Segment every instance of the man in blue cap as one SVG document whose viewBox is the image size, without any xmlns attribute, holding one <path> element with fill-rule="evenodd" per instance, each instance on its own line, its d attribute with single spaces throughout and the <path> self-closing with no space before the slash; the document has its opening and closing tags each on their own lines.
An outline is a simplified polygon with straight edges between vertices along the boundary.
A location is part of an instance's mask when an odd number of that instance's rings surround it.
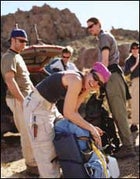
<svg viewBox="0 0 140 179">
<path fill-rule="evenodd" d="M 28 174 L 37 174 L 38 169 L 36 163 L 34 159 L 33 154 L 28 137 L 25 124 L 23 122 L 23 113 L 22 106 L 25 96 L 27 96 L 34 88 L 29 76 L 29 72 L 28 71 L 25 63 L 20 53 L 25 47 L 28 40 L 26 32 L 22 29 L 13 29 L 10 35 L 10 39 L 9 40 L 11 44 L 10 43 L 10 48 L 3 55 L 1 61 L 1 72 L 4 80 L 7 86 L 6 98 L 6 102 L 8 106 L 13 113 L 13 116 L 15 124 L 17 128 L 21 135 L 21 144 L 23 155 L 25 159 L 25 163 L 27 167 L 27 170 Z"/>
</svg>

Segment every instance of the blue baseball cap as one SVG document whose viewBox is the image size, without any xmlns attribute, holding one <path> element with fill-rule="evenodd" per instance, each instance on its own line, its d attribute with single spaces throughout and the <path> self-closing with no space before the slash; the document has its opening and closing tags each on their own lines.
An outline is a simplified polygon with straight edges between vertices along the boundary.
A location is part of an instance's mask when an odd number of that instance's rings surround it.
<svg viewBox="0 0 140 179">
<path fill-rule="evenodd" d="M 22 29 L 13 29 L 10 36 L 10 40 L 12 38 L 21 37 L 26 38 L 24 39 L 28 41 L 27 35 L 25 31 Z"/>
</svg>

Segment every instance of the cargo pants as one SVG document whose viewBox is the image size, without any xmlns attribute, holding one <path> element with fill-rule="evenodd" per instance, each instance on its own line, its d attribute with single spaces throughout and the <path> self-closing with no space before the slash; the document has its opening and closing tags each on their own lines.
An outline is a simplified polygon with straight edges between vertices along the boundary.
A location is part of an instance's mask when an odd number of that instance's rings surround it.
<svg viewBox="0 0 140 179">
<path fill-rule="evenodd" d="M 121 76 L 118 72 L 113 72 L 110 78 L 110 79 L 107 84 L 106 89 L 108 99 L 111 112 L 112 112 L 112 116 L 118 129 L 118 131 L 121 141 L 124 146 L 133 146 L 133 139 L 129 128 L 128 119 L 127 111 L 126 106 L 126 91 L 125 86 L 123 80 Z"/>
<path fill-rule="evenodd" d="M 21 145 L 23 156 L 25 160 L 25 164 L 31 167 L 33 167 L 37 166 L 35 159 L 33 155 L 32 148 L 30 142 L 29 137 L 27 133 L 27 128 L 26 128 L 23 116 L 23 107 L 21 103 L 17 100 L 14 98 L 6 98 L 6 102 L 8 106 L 12 112 L 13 114 L 14 122 L 18 131 L 20 134 L 20 139 Z"/>
<path fill-rule="evenodd" d="M 56 160 L 52 160 L 56 158 L 56 153 L 53 141 L 55 133 L 54 132 L 54 124 L 56 109 L 55 105 L 54 105 L 50 103 L 42 97 L 36 89 L 35 89 L 33 93 L 29 96 L 26 97 L 23 105 L 24 117 L 32 147 L 39 171 L 41 179 L 42 178 L 60 178 L 60 168 L 59 164 Z"/>
</svg>

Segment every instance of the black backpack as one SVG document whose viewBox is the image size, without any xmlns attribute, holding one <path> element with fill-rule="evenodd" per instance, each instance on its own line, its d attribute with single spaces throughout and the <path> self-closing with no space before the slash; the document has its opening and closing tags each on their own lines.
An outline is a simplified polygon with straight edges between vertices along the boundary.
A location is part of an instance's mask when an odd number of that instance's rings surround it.
<svg viewBox="0 0 140 179">
<path fill-rule="evenodd" d="M 117 135 L 116 128 L 114 123 L 113 118 L 109 117 L 109 113 L 105 108 L 103 105 L 103 100 L 105 96 L 105 94 L 101 94 L 98 98 L 96 93 L 94 93 L 89 99 L 86 104 L 85 109 L 85 120 L 86 120 L 95 126 L 97 126 L 101 128 L 104 132 L 103 136 L 101 137 L 102 139 L 102 143 L 103 149 L 106 154 L 112 154 L 117 151 L 118 151 L 120 143 L 120 140 Z"/>
</svg>

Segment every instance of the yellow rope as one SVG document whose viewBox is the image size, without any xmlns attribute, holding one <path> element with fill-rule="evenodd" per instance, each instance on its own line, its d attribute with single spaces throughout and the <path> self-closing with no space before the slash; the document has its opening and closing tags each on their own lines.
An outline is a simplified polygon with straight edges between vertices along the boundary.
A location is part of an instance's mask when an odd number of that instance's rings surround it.
<svg viewBox="0 0 140 179">
<path fill-rule="evenodd" d="M 104 172 L 107 179 L 108 177 L 107 168 L 106 163 L 104 159 L 104 157 L 100 150 L 94 145 L 93 141 L 91 141 L 91 146 L 93 150 L 99 158 L 103 166 L 104 170 Z"/>
</svg>

